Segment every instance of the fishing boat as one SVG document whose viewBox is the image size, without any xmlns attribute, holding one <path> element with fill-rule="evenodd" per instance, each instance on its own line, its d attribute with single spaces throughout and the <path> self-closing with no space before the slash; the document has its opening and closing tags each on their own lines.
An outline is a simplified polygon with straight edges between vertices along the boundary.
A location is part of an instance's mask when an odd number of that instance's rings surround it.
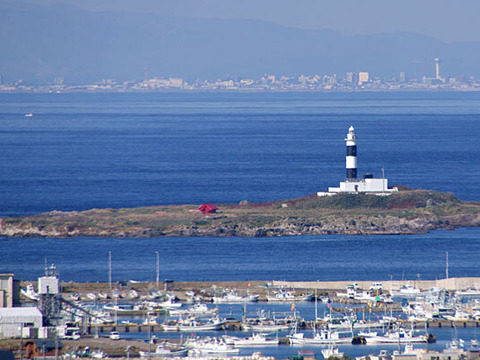
<svg viewBox="0 0 480 360">
<path fill-rule="evenodd" d="M 305 337 L 305 333 L 295 333 L 288 336 L 291 345 L 312 345 L 343 344 L 351 344 L 352 342 L 353 336 L 351 332 L 342 332 L 327 330 L 322 330 L 318 331 L 314 331 L 313 337 Z"/>
<path fill-rule="evenodd" d="M 396 329 L 398 330 L 388 331 L 384 335 L 379 335 L 366 338 L 367 342 L 367 345 L 374 344 L 393 344 L 416 343 L 423 343 L 427 342 L 427 338 L 425 335 L 421 335 L 415 336 L 413 330 L 407 331 L 404 329 Z"/>
<path fill-rule="evenodd" d="M 276 346 L 280 343 L 278 338 L 269 338 L 266 334 L 260 333 L 255 333 L 251 336 L 246 338 L 233 338 L 233 345 L 236 347 L 253 347 Z"/>
<path fill-rule="evenodd" d="M 339 351 L 338 346 L 334 345 L 332 345 L 325 349 L 322 349 L 321 351 L 324 358 L 325 359 L 338 358 L 342 358 L 344 355 L 344 353 Z"/>
<path fill-rule="evenodd" d="M 168 310 L 168 314 L 171 316 L 184 316 L 199 315 L 214 314 L 218 312 L 218 309 L 215 308 L 209 309 L 206 304 L 193 304 L 195 305 L 188 307 L 190 308 L 182 309 L 172 309 Z"/>
<path fill-rule="evenodd" d="M 187 356 L 189 350 L 187 346 L 173 344 L 171 343 L 165 342 L 158 345 L 156 348 L 155 352 L 149 352 L 139 351 L 140 357 L 145 358 L 152 358 L 175 357 L 182 357 Z"/>
<path fill-rule="evenodd" d="M 260 332 L 264 332 L 285 331 L 293 329 L 300 320 L 299 316 L 291 316 L 291 315 L 280 318 L 276 318 L 275 312 L 272 318 L 265 316 L 263 312 L 259 317 L 255 318 L 244 318 L 241 326 L 242 330 L 247 331 Z"/>
<path fill-rule="evenodd" d="M 22 289 L 21 290 L 21 294 L 28 298 L 29 299 L 36 301 L 40 300 L 39 299 L 39 295 L 38 294 L 35 290 L 33 284 L 28 284 L 26 288 Z"/>
<path fill-rule="evenodd" d="M 199 320 L 196 316 L 192 316 L 186 319 L 172 320 L 162 323 L 162 327 L 164 331 L 188 331 L 192 332 L 203 331 L 220 330 L 225 323 L 225 321 L 217 317 L 211 318 L 207 320 Z"/>
<path fill-rule="evenodd" d="M 225 323 L 226 322 L 218 317 L 212 318 L 205 321 L 202 321 L 195 317 L 190 318 L 180 322 L 178 327 L 178 331 L 189 331 L 193 332 L 197 331 L 201 331 L 220 330 Z"/>
<path fill-rule="evenodd" d="M 197 337 L 188 339 L 185 344 L 190 350 L 188 353 L 189 356 L 203 355 L 210 354 L 219 354 L 226 355 L 233 354 L 237 354 L 241 351 L 233 347 L 225 342 L 223 338 L 213 337 L 201 338 Z"/>
<path fill-rule="evenodd" d="M 403 285 L 399 290 L 390 292 L 391 296 L 395 298 L 414 298 L 420 294 L 421 293 L 420 289 L 413 287 L 415 286 L 409 285 Z"/>
<path fill-rule="evenodd" d="M 251 295 L 247 294 L 246 296 L 242 296 L 238 295 L 239 294 L 234 291 L 230 291 L 222 296 L 216 296 L 212 297 L 213 303 L 242 303 L 253 302 L 257 302 L 259 298 L 259 295 Z"/>
<path fill-rule="evenodd" d="M 267 296 L 267 300 L 270 302 L 284 302 L 305 301 L 312 301 L 314 298 L 314 294 L 312 293 L 305 294 L 298 296 L 291 292 L 284 289 L 280 289 L 277 293 L 276 291 L 273 296 Z"/>
</svg>

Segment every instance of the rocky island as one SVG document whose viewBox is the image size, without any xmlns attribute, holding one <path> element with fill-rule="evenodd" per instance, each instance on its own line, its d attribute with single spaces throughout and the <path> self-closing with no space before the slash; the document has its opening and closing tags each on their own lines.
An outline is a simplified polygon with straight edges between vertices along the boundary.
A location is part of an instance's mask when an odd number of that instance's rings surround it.
<svg viewBox="0 0 480 360">
<path fill-rule="evenodd" d="M 388 196 L 378 196 L 360 193 L 356 194 L 344 193 L 333 196 L 319 197 L 312 195 L 294 199 L 261 203 L 251 203 L 243 200 L 240 204 L 218 204 L 217 213 L 204 215 L 198 209 L 200 205 L 175 205 L 117 209 L 95 209 L 79 212 L 66 212 L 54 211 L 37 215 L 20 217 L 11 217 L 0 219 L 0 236 L 13 237 L 127 237 L 137 238 L 148 237 L 183 236 L 233 236 L 256 237 L 317 234 L 409 234 L 426 232 L 436 229 L 454 229 L 460 227 L 480 227 L 480 203 L 460 201 L 454 194 L 423 190 L 402 189 Z"/>
</svg>

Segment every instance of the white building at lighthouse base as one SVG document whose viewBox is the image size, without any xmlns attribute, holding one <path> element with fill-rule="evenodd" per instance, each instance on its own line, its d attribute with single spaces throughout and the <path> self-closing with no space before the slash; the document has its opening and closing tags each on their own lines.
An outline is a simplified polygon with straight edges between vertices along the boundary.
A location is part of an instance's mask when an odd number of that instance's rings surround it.
<svg viewBox="0 0 480 360">
<path fill-rule="evenodd" d="M 339 187 L 329 187 L 327 191 L 321 191 L 317 192 L 317 196 L 330 196 L 335 195 L 339 193 L 366 193 L 374 195 L 385 196 L 390 195 L 394 192 L 398 191 L 398 188 L 388 188 L 388 179 L 380 178 L 373 178 L 370 174 L 366 174 L 363 179 L 352 179 L 342 182 L 340 182 Z"/>
</svg>

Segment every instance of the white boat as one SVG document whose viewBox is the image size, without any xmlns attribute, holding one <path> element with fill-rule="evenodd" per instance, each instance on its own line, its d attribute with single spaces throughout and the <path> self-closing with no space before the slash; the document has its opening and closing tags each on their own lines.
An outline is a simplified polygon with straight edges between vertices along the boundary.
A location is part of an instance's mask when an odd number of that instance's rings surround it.
<svg viewBox="0 0 480 360">
<path fill-rule="evenodd" d="M 94 301 L 97 299 L 97 295 L 93 293 L 87 293 L 86 296 L 87 299 Z"/>
<path fill-rule="evenodd" d="M 457 296 L 464 297 L 479 297 L 480 295 L 480 290 L 473 288 L 469 288 L 465 290 L 460 290 L 455 292 L 456 297 Z"/>
<path fill-rule="evenodd" d="M 413 298 L 417 296 L 421 293 L 420 289 L 418 289 L 411 285 L 403 285 L 399 290 L 395 291 L 391 291 L 390 293 L 392 297 L 408 298 L 412 297 Z"/>
<path fill-rule="evenodd" d="M 182 309 L 172 309 L 168 310 L 168 314 L 171 316 L 192 316 L 212 314 L 216 314 L 219 310 L 216 308 L 209 309 L 207 305 L 205 304 L 193 304 L 195 305 L 188 307 L 190 308 Z"/>
<path fill-rule="evenodd" d="M 148 317 L 143 321 L 143 325 L 147 325 L 154 326 L 158 325 L 158 324 L 157 320 L 155 316 L 151 316 L 149 317 Z"/>
<path fill-rule="evenodd" d="M 252 318 L 246 318 L 242 323 L 241 327 L 243 331 L 263 332 L 286 331 L 291 329 L 295 327 L 300 320 L 297 316 L 288 316 L 287 317 L 276 319 L 278 318 L 268 318 L 264 317 Z"/>
<path fill-rule="evenodd" d="M 233 339 L 233 345 L 236 347 L 250 347 L 257 346 L 261 347 L 268 346 L 276 346 L 280 343 L 278 338 L 269 338 L 266 334 L 256 333 L 251 336 L 247 338 L 239 338 Z"/>
<path fill-rule="evenodd" d="M 305 337 L 303 333 L 295 333 L 289 336 L 288 337 L 291 345 L 315 345 L 338 344 L 351 344 L 353 337 L 351 332 L 341 332 L 326 330 L 322 330 L 313 333 L 313 337 Z"/>
<path fill-rule="evenodd" d="M 387 321 L 365 321 L 361 320 L 353 323 L 353 329 L 356 330 L 360 330 L 379 329 L 383 329 L 387 328 L 391 324 Z"/>
<path fill-rule="evenodd" d="M 35 115 L 32 113 L 27 113 L 26 112 L 25 117 L 32 117 Z"/>
<path fill-rule="evenodd" d="M 119 304 L 115 305 L 109 304 L 105 304 L 103 307 L 104 310 L 111 311 L 120 312 L 124 313 L 136 311 L 135 310 L 132 304 Z"/>
<path fill-rule="evenodd" d="M 180 322 L 178 327 L 178 331 L 201 331 L 220 330 L 225 323 L 226 322 L 217 317 L 209 319 L 206 321 L 201 321 L 194 317 Z"/>
<path fill-rule="evenodd" d="M 97 294 L 98 298 L 102 300 L 105 300 L 109 298 L 109 295 L 108 294 L 104 292 L 101 292 Z"/>
<path fill-rule="evenodd" d="M 214 296 L 212 300 L 213 300 L 213 303 L 238 303 L 257 302 L 259 298 L 259 296 L 257 295 L 251 295 L 241 296 L 236 293 L 237 292 L 231 291 L 227 293 L 220 297 L 218 296 Z"/>
<path fill-rule="evenodd" d="M 167 321 L 161 324 L 164 331 L 188 331 L 192 332 L 201 331 L 220 330 L 225 323 L 225 321 L 220 319 L 217 317 L 209 319 L 205 321 L 200 320 L 195 317 L 191 317 L 187 319 L 180 319 L 171 321 Z"/>
<path fill-rule="evenodd" d="M 35 290 L 33 284 L 28 284 L 26 288 L 22 289 L 21 290 L 21 294 L 28 298 L 32 300 L 38 301 L 39 300 L 39 296 L 37 292 Z"/>
<path fill-rule="evenodd" d="M 367 338 L 367 345 L 376 344 L 380 344 L 384 343 L 389 344 L 397 344 L 402 343 L 400 344 L 411 343 L 424 343 L 427 341 L 427 337 L 425 335 L 421 335 L 415 336 L 413 330 L 407 331 L 403 329 L 399 329 L 394 331 L 389 331 L 382 335 L 379 335 Z"/>
<path fill-rule="evenodd" d="M 177 303 L 171 298 L 169 298 L 165 301 L 157 303 L 157 305 L 165 309 L 172 309 L 182 307 L 183 304 L 181 303 Z"/>
<path fill-rule="evenodd" d="M 341 292 L 337 292 L 336 295 L 337 297 L 342 298 L 347 298 L 354 299 L 354 298 L 356 294 L 356 290 L 353 288 L 347 288 L 346 291 L 346 293 Z"/>
<path fill-rule="evenodd" d="M 344 355 L 344 353 L 339 351 L 338 346 L 332 345 L 325 349 L 322 349 L 321 351 L 324 358 L 324 359 L 337 358 L 342 358 Z"/>
<path fill-rule="evenodd" d="M 149 352 L 139 351 L 140 357 L 145 358 L 152 358 L 175 357 L 182 357 L 187 356 L 189 349 L 182 345 L 178 345 L 165 342 L 166 343 L 159 344 L 156 348 L 155 352 Z"/>
<path fill-rule="evenodd" d="M 270 302 L 282 302 L 303 301 L 312 301 L 314 297 L 314 294 L 312 293 L 297 296 L 293 293 L 292 292 L 281 289 L 281 290 L 277 292 L 272 296 L 267 296 L 267 300 Z"/>
<path fill-rule="evenodd" d="M 131 289 L 128 293 L 128 297 L 132 299 L 136 299 L 140 297 L 139 296 L 138 292 L 132 289 L 132 291 Z"/>
<path fill-rule="evenodd" d="M 233 347 L 225 342 L 222 338 L 212 337 L 208 337 L 206 338 L 193 338 L 187 340 L 185 344 L 190 350 L 187 355 L 191 356 L 209 354 L 221 354 L 225 355 L 232 354 L 237 354 L 241 351 Z"/>
</svg>

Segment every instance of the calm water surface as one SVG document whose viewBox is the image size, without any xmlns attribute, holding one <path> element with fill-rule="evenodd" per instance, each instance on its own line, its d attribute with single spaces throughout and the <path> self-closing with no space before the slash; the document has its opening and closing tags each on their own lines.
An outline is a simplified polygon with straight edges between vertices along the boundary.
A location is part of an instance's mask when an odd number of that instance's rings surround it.
<svg viewBox="0 0 480 360">
<path fill-rule="evenodd" d="M 359 139 L 358 150 L 359 173 L 372 172 L 379 177 L 383 165 L 391 184 L 453 192 L 462 199 L 479 201 L 480 153 L 478 138 L 480 131 L 480 93 L 370 93 L 348 94 L 282 93 L 275 94 L 199 93 L 153 94 L 0 94 L 0 194 L 0 216 L 14 216 L 56 210 L 82 210 L 94 208 L 213 202 L 264 201 L 302 196 L 337 185 L 344 177 L 345 135 L 349 126 L 354 124 Z M 400 236 L 306 236 L 265 239 L 227 238 L 108 239 L 0 239 L 0 272 L 14 272 L 19 279 L 34 279 L 43 272 L 44 261 L 55 262 L 63 280 L 90 281 L 108 281 L 108 251 L 112 251 L 114 279 L 154 280 L 156 250 L 160 253 L 162 277 L 178 280 L 309 280 L 433 278 L 445 276 L 445 251 L 450 253 L 450 276 L 478 276 L 479 229 L 462 229 L 455 231 L 438 231 L 424 235 Z M 24 117 L 29 112 L 36 114 L 31 118 Z"/>
</svg>

